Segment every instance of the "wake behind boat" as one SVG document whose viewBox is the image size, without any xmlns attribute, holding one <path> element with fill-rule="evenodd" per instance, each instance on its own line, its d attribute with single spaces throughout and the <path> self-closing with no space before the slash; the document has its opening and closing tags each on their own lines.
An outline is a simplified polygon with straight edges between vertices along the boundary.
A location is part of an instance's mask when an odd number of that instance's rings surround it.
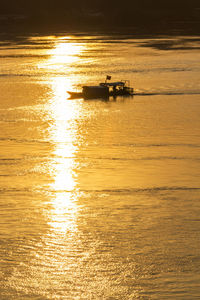
<svg viewBox="0 0 200 300">
<path fill-rule="evenodd" d="M 72 92 L 68 91 L 69 96 L 74 99 L 79 98 L 89 99 L 100 98 L 109 98 L 109 96 L 114 96 L 112 97 L 121 96 L 128 96 L 133 95 L 134 91 L 130 86 L 130 82 L 129 80 L 125 80 L 114 82 L 108 82 L 106 81 L 111 79 L 111 76 L 107 76 L 105 82 L 100 84 L 96 86 L 83 86 L 82 88 L 82 92 Z"/>
</svg>

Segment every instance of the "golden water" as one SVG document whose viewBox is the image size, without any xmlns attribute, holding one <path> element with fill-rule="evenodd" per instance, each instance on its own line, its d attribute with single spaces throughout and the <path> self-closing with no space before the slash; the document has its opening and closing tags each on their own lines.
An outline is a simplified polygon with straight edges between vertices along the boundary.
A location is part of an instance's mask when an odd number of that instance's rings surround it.
<svg viewBox="0 0 200 300">
<path fill-rule="evenodd" d="M 1 195 L 0 230 L 1 243 L 0 256 L 1 267 L 0 276 L 0 299 L 176 299 L 198 299 L 200 292 L 200 257 L 199 253 L 200 231 L 199 211 L 200 207 L 200 158 L 199 154 L 200 106 L 200 66 L 199 39 L 183 38 L 137 39 L 96 36 L 49 36 L 41 37 L 20 38 L 11 42 L 2 42 L 0 48 L 0 88 L 0 121 L 1 125 L 0 142 Z M 104 81 L 106 75 L 112 75 L 112 80 L 129 79 L 135 89 L 136 96 L 128 98 L 119 97 L 108 101 L 96 100 L 69 100 L 67 91 L 80 89 L 83 84 L 94 84 Z M 172 41 L 173 47 L 165 48 Z"/>
</svg>

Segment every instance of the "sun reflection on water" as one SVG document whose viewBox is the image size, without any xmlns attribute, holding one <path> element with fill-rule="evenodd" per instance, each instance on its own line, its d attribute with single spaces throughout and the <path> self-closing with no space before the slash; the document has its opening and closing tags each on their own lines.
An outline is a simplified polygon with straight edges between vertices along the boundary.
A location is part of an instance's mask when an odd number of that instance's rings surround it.
<svg viewBox="0 0 200 300">
<path fill-rule="evenodd" d="M 55 70 L 59 71 L 66 70 L 66 66 L 67 67 L 73 68 L 72 64 L 80 60 L 79 55 L 84 51 L 85 47 L 85 45 L 78 43 L 72 42 L 70 41 L 70 37 L 60 37 L 58 38 L 52 38 L 50 41 L 54 43 L 54 47 L 46 50 L 46 55 L 50 56 L 49 57 L 48 60 L 42 61 L 43 62 L 38 64 L 38 68 L 42 68 Z"/>
<path fill-rule="evenodd" d="M 76 123 L 76 119 L 78 111 L 75 103 L 71 102 L 67 102 L 66 97 L 67 80 L 64 78 L 55 78 L 52 85 L 55 95 L 50 105 L 53 118 L 53 123 L 50 127 L 50 134 L 55 146 L 52 154 L 54 158 L 52 166 L 53 181 L 50 186 L 50 188 L 53 192 L 54 196 L 52 204 L 53 206 L 52 217 L 50 225 L 55 228 L 63 231 L 70 230 L 75 230 L 76 224 L 76 217 L 78 209 L 76 203 L 77 192 L 76 187 L 76 167 L 75 156 L 77 149 L 77 135 L 78 135 Z"/>
<path fill-rule="evenodd" d="M 51 103 L 52 114 L 54 122 L 50 127 L 51 138 L 54 142 L 55 146 L 53 153 L 56 162 L 55 167 L 54 183 L 50 186 L 56 191 L 72 191 L 75 187 L 75 175 L 74 171 L 75 165 L 75 155 L 77 148 L 77 142 L 76 144 L 77 134 L 76 121 L 75 119 L 78 112 L 76 109 L 78 107 L 72 102 L 67 102 L 66 98 L 66 94 L 65 79 L 60 79 L 56 78 L 53 83 L 53 88 L 55 92 L 58 90 L 58 94 L 57 92 Z"/>
<path fill-rule="evenodd" d="M 53 158 L 50 168 L 50 172 L 52 177 L 52 181 L 49 187 L 53 195 L 52 200 L 52 210 L 49 224 L 55 231 L 64 232 L 68 231 L 72 232 L 76 231 L 77 226 L 76 221 L 78 213 L 78 207 L 76 203 L 78 195 L 76 180 L 76 169 L 77 171 L 76 152 L 78 149 L 78 141 L 79 137 L 77 121 L 80 113 L 81 106 L 81 102 L 71 101 L 67 100 L 67 92 L 71 87 L 71 82 L 69 77 L 63 76 L 57 76 L 52 78 L 51 82 L 52 92 L 52 98 L 49 102 L 49 108 L 52 122 L 49 127 L 49 132 L 50 138 L 54 145 L 54 149 L 52 154 Z M 77 59 L 77 55 L 80 53 L 81 49 L 72 44 L 64 43 L 63 40 L 61 44 L 60 41 L 57 46 L 52 50 L 52 55 L 46 66 L 50 65 L 55 70 L 59 65 L 59 69 L 67 63 Z"/>
</svg>

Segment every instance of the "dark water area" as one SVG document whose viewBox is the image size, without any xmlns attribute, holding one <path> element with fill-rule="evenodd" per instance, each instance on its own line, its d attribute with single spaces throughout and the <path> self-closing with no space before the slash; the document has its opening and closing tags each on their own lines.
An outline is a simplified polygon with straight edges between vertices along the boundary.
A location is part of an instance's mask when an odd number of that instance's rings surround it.
<svg viewBox="0 0 200 300">
<path fill-rule="evenodd" d="M 57 34 L 61 32 L 73 33 L 96 34 L 104 33 L 108 34 L 119 33 L 123 35 L 129 34 L 135 37 L 146 37 L 162 35 L 200 35 L 200 6 L 199 1 L 195 0 L 187 1 L 176 0 L 160 1 L 157 0 L 149 2 L 148 0 L 138 1 L 126 0 L 122 3 L 111 0 L 109 2 L 104 0 L 100 1 L 75 1 L 71 2 L 62 0 L 54 1 L 53 0 L 33 1 L 18 0 L 17 2 L 12 0 L 1 0 L 0 22 L 1 32 L 1 37 L 4 38 L 10 34 L 14 36 L 35 34 L 46 35 Z"/>
</svg>

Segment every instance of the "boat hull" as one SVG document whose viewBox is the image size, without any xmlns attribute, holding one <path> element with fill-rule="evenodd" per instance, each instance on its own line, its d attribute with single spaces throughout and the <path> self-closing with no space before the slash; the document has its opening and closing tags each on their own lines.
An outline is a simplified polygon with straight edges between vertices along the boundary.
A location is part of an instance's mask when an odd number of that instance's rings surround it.
<svg viewBox="0 0 200 300">
<path fill-rule="evenodd" d="M 83 92 L 68 92 L 69 96 L 70 94 L 70 99 L 78 99 L 82 98 L 87 99 L 96 99 L 101 98 L 106 99 L 110 97 L 111 96 L 115 97 L 120 96 L 133 96 L 134 94 L 133 92 L 123 91 L 118 91 L 114 92 L 112 91 L 107 94 L 103 95 L 95 94 L 86 94 Z"/>
<path fill-rule="evenodd" d="M 68 92 L 70 91 L 66 92 L 71 96 L 69 97 L 75 99 L 82 98 L 83 98 L 83 93 L 81 92 Z"/>
</svg>

